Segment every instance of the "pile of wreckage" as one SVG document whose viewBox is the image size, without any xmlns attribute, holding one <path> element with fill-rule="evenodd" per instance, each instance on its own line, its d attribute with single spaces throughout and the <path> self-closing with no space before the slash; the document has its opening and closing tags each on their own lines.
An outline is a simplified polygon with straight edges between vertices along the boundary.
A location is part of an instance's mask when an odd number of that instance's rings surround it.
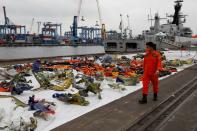
<svg viewBox="0 0 197 131">
<path fill-rule="evenodd" d="M 28 103 L 25 103 L 16 98 L 17 95 L 22 95 L 24 91 L 37 91 L 48 90 L 61 91 L 61 93 L 55 93 L 50 97 L 52 97 L 66 103 L 79 105 L 86 106 L 90 103 L 88 102 L 85 97 L 88 97 L 90 92 L 98 96 L 98 99 L 102 99 L 102 90 L 101 85 L 103 80 L 109 81 L 108 87 L 122 91 L 126 90 L 125 86 L 134 86 L 139 83 L 142 78 L 143 72 L 143 54 L 138 54 L 131 59 L 124 56 L 120 58 L 107 55 L 100 57 L 83 57 L 68 59 L 64 59 L 53 61 L 45 61 L 37 60 L 33 63 L 19 64 L 0 68 L 0 92 L 10 92 L 11 95 L 0 95 L 0 99 L 3 98 L 11 98 L 15 101 L 16 107 L 28 108 L 29 111 L 34 111 L 33 116 L 29 118 L 29 122 L 24 122 L 21 117 L 20 129 L 27 130 L 34 130 L 37 126 L 37 121 L 34 117 L 40 117 L 47 120 L 48 115 L 55 115 L 55 108 L 56 104 L 54 102 L 50 102 L 44 99 L 40 100 L 36 100 L 34 95 L 29 97 Z M 159 74 L 160 78 L 178 70 L 176 68 L 181 66 L 185 64 L 193 64 L 193 59 L 183 60 L 166 60 L 165 54 L 161 52 L 162 57 L 163 69 Z M 35 77 L 39 84 L 40 84 L 40 88 L 35 89 L 30 83 L 33 81 L 27 79 L 27 77 Z M 8 128 L 11 130 L 11 125 L 4 126 L 0 125 L 0 130 Z M 0 123 L 3 119 L 3 116 L 0 115 Z"/>
</svg>

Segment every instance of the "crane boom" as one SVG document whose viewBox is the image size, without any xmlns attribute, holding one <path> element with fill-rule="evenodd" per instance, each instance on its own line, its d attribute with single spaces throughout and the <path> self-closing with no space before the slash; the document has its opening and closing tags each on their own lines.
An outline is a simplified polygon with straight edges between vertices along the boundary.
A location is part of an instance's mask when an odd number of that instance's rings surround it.
<svg viewBox="0 0 197 131">
<path fill-rule="evenodd" d="M 5 21 L 5 25 L 9 24 L 8 23 L 6 12 L 6 8 L 7 7 L 3 6 L 4 16 Z"/>
<path fill-rule="evenodd" d="M 96 0 L 97 4 L 98 11 L 99 15 L 100 25 L 102 26 L 103 23 L 102 18 L 100 7 L 100 5 L 99 0 Z"/>
<path fill-rule="evenodd" d="M 33 17 L 31 24 L 29 33 L 31 34 L 33 25 L 34 23 L 34 19 Z"/>
<path fill-rule="evenodd" d="M 80 0 L 78 9 L 77 13 L 77 17 L 78 17 L 77 21 L 79 21 L 81 10 L 82 4 L 82 0 Z"/>
</svg>

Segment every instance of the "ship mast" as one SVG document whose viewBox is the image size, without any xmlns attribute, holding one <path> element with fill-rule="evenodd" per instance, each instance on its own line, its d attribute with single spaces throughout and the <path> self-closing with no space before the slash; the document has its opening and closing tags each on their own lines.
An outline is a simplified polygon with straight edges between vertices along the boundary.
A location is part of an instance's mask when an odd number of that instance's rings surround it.
<svg viewBox="0 0 197 131">
<path fill-rule="evenodd" d="M 182 6 L 182 4 L 180 4 L 184 1 L 182 0 L 178 0 L 174 2 L 176 3 L 174 7 L 175 11 L 173 18 L 173 20 L 172 24 L 176 24 L 178 27 L 180 23 L 180 19 L 181 17 L 180 13 Z"/>
<path fill-rule="evenodd" d="M 181 24 L 185 23 L 186 21 L 186 16 L 188 16 L 181 13 L 182 4 L 183 0 L 178 0 L 174 2 L 176 3 L 174 7 L 175 11 L 174 15 L 172 16 L 173 18 L 172 24 L 176 24 L 178 26 L 178 30 L 180 28 Z"/>
<path fill-rule="evenodd" d="M 127 15 L 128 23 L 128 27 L 127 28 L 129 31 L 129 38 L 132 38 L 132 32 L 130 24 L 130 19 L 129 15 Z"/>
</svg>

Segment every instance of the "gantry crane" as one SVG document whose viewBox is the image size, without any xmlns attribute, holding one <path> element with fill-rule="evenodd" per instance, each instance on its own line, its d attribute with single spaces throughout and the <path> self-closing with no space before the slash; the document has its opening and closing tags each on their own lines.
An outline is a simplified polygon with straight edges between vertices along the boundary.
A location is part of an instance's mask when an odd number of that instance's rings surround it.
<svg viewBox="0 0 197 131">
<path fill-rule="evenodd" d="M 21 25 L 17 25 L 12 22 L 11 21 L 7 16 L 6 9 L 6 8 L 7 7 L 3 6 L 4 17 L 5 21 L 4 25 L 0 25 L 0 35 L 4 37 L 5 39 L 6 37 L 6 41 L 9 42 L 11 42 L 9 41 L 21 43 L 25 42 L 26 38 L 26 27 Z"/>
<path fill-rule="evenodd" d="M 99 16 L 99 21 L 101 26 L 103 24 L 102 20 L 102 16 L 101 13 L 99 0 L 96 0 L 98 12 Z M 80 18 L 81 11 L 83 0 L 80 0 L 79 3 L 77 14 L 78 20 L 79 22 L 79 16 Z M 82 17 L 84 20 L 83 16 Z"/>
<path fill-rule="evenodd" d="M 96 0 L 99 17 L 99 19 L 100 25 L 102 30 L 101 31 L 102 37 L 104 40 L 105 36 L 105 24 L 103 23 L 101 11 L 99 0 Z M 79 3 L 77 14 L 77 23 L 79 23 L 79 20 L 82 6 L 83 0 L 80 0 Z M 83 20 L 84 20 L 84 19 L 82 16 Z"/>
</svg>

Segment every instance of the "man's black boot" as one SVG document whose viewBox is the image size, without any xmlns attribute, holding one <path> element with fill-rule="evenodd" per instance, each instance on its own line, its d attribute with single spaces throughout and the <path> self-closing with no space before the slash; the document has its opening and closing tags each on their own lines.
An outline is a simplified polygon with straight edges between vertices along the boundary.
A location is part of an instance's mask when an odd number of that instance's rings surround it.
<svg viewBox="0 0 197 131">
<path fill-rule="evenodd" d="M 153 101 L 157 101 L 158 99 L 157 93 L 154 93 L 153 96 Z"/>
<path fill-rule="evenodd" d="M 139 100 L 139 104 L 146 104 L 147 102 L 147 95 L 145 94 L 143 94 L 143 96 L 141 100 Z"/>
</svg>

